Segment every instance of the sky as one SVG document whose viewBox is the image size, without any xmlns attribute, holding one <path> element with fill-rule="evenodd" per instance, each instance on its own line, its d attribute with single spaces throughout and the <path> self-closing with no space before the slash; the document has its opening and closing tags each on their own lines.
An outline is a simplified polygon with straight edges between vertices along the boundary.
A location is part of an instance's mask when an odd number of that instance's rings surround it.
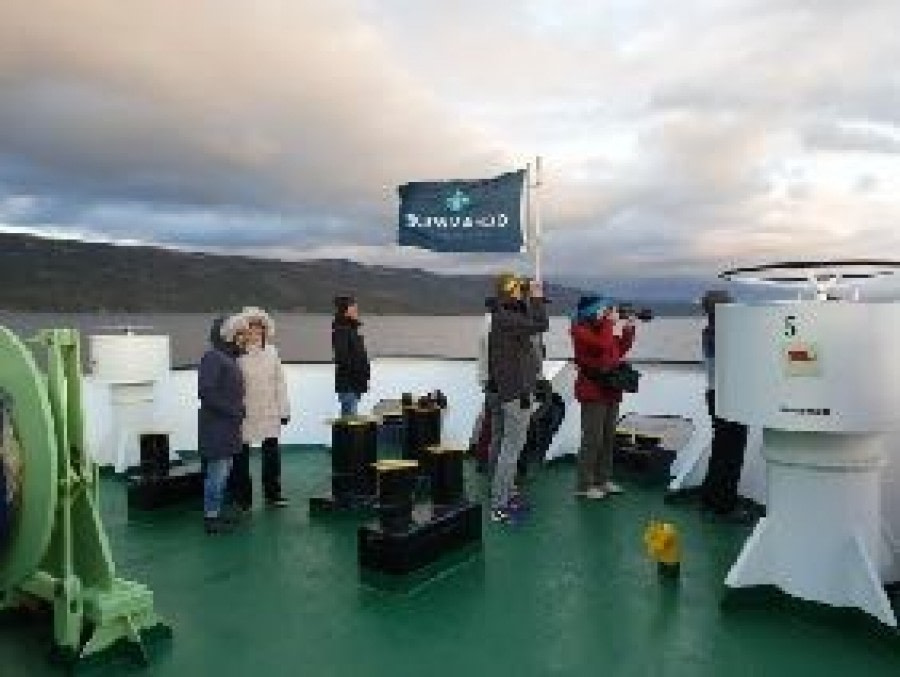
<svg viewBox="0 0 900 677">
<path fill-rule="evenodd" d="M 900 2 L 888 0 L 372 0 L 4 0 L 0 10 L 0 230 L 102 241 L 142 242 L 187 249 L 300 259 L 337 257 L 450 272 L 479 272 L 528 265 L 522 256 L 438 254 L 396 247 L 397 186 L 408 181 L 487 177 L 523 166 L 538 154 L 543 158 L 544 180 L 539 199 L 544 235 L 544 263 L 547 276 L 665 278 L 710 275 L 727 268 L 782 260 L 863 257 L 893 258 L 900 254 L 900 229 L 894 225 L 900 204 Z"/>
</svg>

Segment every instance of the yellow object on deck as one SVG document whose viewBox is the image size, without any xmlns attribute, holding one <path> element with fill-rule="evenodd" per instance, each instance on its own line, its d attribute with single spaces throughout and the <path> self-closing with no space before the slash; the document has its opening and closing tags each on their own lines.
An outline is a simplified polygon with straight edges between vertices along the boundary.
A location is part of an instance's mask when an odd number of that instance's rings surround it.
<svg viewBox="0 0 900 677">
<path fill-rule="evenodd" d="M 644 540 L 649 556 L 659 563 L 670 566 L 679 565 L 681 558 L 680 537 L 676 526 L 672 523 L 653 520 L 648 525 L 644 534 Z"/>
</svg>

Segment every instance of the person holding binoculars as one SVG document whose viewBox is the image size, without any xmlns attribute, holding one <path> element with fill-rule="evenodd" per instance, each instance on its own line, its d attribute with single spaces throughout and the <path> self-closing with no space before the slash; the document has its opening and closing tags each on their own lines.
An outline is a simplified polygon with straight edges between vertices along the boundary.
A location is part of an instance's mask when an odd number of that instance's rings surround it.
<svg viewBox="0 0 900 677">
<path fill-rule="evenodd" d="M 583 296 L 579 300 L 571 332 L 574 356 L 577 368 L 575 395 L 581 406 L 581 442 L 578 454 L 576 496 L 581 498 L 602 499 L 611 494 L 621 493 L 622 489 L 612 481 L 613 452 L 619 407 L 622 397 L 622 388 L 615 386 L 607 376 L 622 365 L 623 358 L 631 349 L 635 336 L 635 314 L 628 313 L 625 319 L 620 318 L 619 308 L 611 300 L 598 296 Z M 623 324 L 621 335 L 617 335 L 616 326 L 621 320 Z"/>
<path fill-rule="evenodd" d="M 492 520 L 496 522 L 514 522 L 519 515 L 521 506 L 513 495 L 518 459 L 526 440 L 534 402 L 534 392 L 541 369 L 543 357 L 536 348 L 536 337 L 548 330 L 549 323 L 541 285 L 533 281 L 524 281 L 512 274 L 503 274 L 498 277 L 496 285 L 496 303 L 492 311 L 490 331 L 488 337 L 488 380 L 486 386 L 486 398 L 492 401 L 500 434 L 499 448 L 492 478 L 491 495 Z"/>
</svg>

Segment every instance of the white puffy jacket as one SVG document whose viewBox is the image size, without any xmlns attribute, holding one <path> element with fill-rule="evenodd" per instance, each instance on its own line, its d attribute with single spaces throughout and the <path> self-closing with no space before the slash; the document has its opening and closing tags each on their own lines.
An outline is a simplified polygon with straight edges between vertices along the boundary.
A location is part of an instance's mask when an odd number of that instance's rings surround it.
<svg viewBox="0 0 900 677">
<path fill-rule="evenodd" d="M 280 433 L 281 420 L 290 417 L 290 408 L 283 368 L 277 351 L 274 345 L 268 344 L 263 348 L 252 348 L 238 359 L 245 383 L 245 398 L 246 416 L 243 422 L 242 431 L 243 442 L 253 444 L 262 442 L 265 438 L 278 438 Z"/>
</svg>

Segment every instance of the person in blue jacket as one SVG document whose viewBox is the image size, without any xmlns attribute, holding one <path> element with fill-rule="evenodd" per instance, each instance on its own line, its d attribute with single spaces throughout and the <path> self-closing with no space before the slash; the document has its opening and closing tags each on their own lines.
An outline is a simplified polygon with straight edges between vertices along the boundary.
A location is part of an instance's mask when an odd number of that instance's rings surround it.
<svg viewBox="0 0 900 677">
<path fill-rule="evenodd" d="M 198 389 L 200 404 L 198 419 L 198 451 L 204 463 L 204 522 L 207 533 L 218 533 L 226 527 L 222 514 L 225 489 L 233 458 L 242 448 L 241 428 L 245 414 L 243 377 L 237 360 L 246 342 L 247 328 L 241 315 L 218 319 L 213 322 L 210 334 L 211 347 L 202 357 L 198 372 Z"/>
</svg>

